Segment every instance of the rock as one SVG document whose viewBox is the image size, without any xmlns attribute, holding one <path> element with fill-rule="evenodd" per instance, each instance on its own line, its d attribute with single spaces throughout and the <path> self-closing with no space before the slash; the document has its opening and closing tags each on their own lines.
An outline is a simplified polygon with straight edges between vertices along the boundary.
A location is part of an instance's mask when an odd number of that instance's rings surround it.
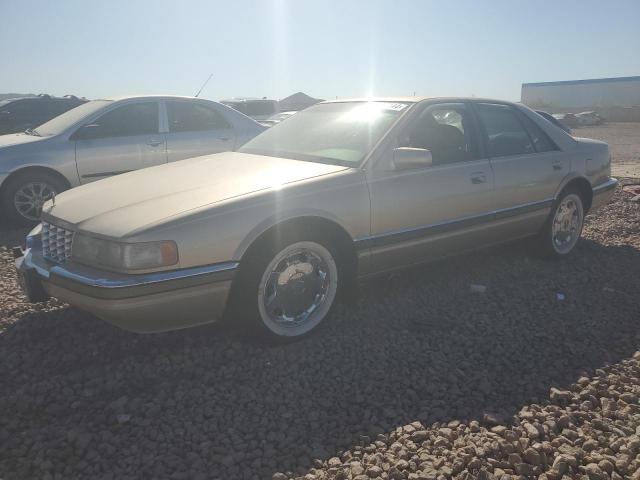
<svg viewBox="0 0 640 480">
<path fill-rule="evenodd" d="M 382 473 L 382 469 L 379 467 L 375 465 L 374 465 L 367 468 L 366 473 L 369 478 L 378 478 L 380 477 Z"/>
<path fill-rule="evenodd" d="M 620 395 L 620 400 L 621 400 L 628 404 L 637 404 L 638 402 L 638 396 L 630 392 L 626 392 Z"/>
<path fill-rule="evenodd" d="M 608 478 L 607 474 L 595 463 L 591 463 L 585 466 L 585 471 L 589 478 L 589 480 L 607 480 Z"/>
<path fill-rule="evenodd" d="M 614 467 L 613 463 L 611 463 L 611 461 L 607 459 L 604 459 L 599 462 L 598 463 L 598 467 L 599 465 L 600 469 L 609 474 L 613 473 Z"/>
<path fill-rule="evenodd" d="M 550 399 L 555 403 L 567 404 L 571 401 L 572 395 L 570 391 L 566 390 L 562 390 L 555 388 L 551 388 L 550 393 Z"/>
<path fill-rule="evenodd" d="M 533 439 L 537 439 L 540 437 L 540 433 L 536 427 L 530 423 L 526 422 L 522 425 L 525 431 L 528 438 Z"/>
<path fill-rule="evenodd" d="M 536 466 L 540 465 L 541 461 L 541 458 L 539 453 L 533 448 L 529 447 L 523 453 L 523 459 L 528 463 L 532 465 Z"/>
<path fill-rule="evenodd" d="M 416 443 L 419 443 L 428 439 L 429 435 L 427 431 L 423 430 L 415 430 L 410 436 L 411 440 Z"/>
<path fill-rule="evenodd" d="M 590 452 L 598 448 L 598 443 L 596 440 L 590 439 L 583 443 L 582 448 L 585 452 Z"/>
<path fill-rule="evenodd" d="M 352 462 L 350 465 L 350 470 L 352 475 L 355 476 L 360 475 L 365 473 L 365 468 L 358 462 Z"/>
<path fill-rule="evenodd" d="M 533 476 L 534 473 L 533 466 L 529 464 L 525 463 L 518 463 L 514 465 L 514 467 L 518 475 L 523 475 L 521 476 L 529 477 Z"/>
<path fill-rule="evenodd" d="M 515 467 L 516 464 L 518 464 L 522 463 L 522 459 L 520 455 L 516 453 L 510 453 L 508 457 L 508 462 L 511 466 Z"/>
</svg>

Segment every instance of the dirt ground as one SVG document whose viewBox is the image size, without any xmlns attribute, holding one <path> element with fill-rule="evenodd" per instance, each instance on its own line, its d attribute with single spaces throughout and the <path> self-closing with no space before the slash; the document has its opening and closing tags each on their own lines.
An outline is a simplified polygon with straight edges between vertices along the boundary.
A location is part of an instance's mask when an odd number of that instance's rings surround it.
<svg viewBox="0 0 640 480">
<path fill-rule="evenodd" d="M 612 172 L 613 176 L 622 178 L 629 177 L 640 178 L 640 123 L 608 123 L 598 126 L 573 128 L 573 135 L 577 137 L 584 137 L 591 138 L 607 142 L 610 146 L 612 154 Z"/>
</svg>

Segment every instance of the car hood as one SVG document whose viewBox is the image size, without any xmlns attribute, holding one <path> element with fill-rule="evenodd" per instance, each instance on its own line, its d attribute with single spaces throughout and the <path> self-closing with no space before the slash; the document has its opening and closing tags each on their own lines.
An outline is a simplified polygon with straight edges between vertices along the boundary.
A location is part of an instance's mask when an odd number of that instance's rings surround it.
<svg viewBox="0 0 640 480">
<path fill-rule="evenodd" d="M 179 214 L 202 207 L 218 204 L 263 190 L 279 188 L 291 183 L 344 170 L 346 167 L 234 152 L 226 152 L 194 158 L 136 171 L 102 180 L 73 189 L 58 195 L 54 201 L 45 205 L 44 216 L 62 220 L 73 228 L 111 237 L 120 238 Z"/>
<path fill-rule="evenodd" d="M 49 137 L 42 137 L 34 135 L 30 135 L 23 133 L 15 133 L 13 134 L 0 135 L 0 148 L 13 146 L 17 145 L 30 143 L 44 140 Z"/>
</svg>

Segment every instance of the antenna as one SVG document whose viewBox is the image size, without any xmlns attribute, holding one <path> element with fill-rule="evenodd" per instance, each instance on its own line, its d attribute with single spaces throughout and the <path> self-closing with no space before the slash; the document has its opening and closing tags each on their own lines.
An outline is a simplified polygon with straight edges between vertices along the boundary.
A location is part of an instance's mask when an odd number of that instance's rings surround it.
<svg viewBox="0 0 640 480">
<path fill-rule="evenodd" d="M 197 98 L 207 84 L 209 82 L 213 75 L 213 73 L 211 73 L 200 89 L 198 91 L 195 96 Z"/>
</svg>

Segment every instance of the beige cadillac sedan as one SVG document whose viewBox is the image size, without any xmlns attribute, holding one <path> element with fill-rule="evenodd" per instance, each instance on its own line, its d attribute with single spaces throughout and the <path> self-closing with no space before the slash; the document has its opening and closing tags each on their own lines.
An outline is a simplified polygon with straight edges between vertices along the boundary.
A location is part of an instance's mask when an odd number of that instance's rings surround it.
<svg viewBox="0 0 640 480">
<path fill-rule="evenodd" d="M 54 296 L 125 329 L 140 332 L 156 332 L 216 321 L 226 312 L 250 329 L 278 339 L 305 336 L 327 318 L 341 290 L 355 280 L 455 253 L 534 235 L 542 251 L 559 258 L 571 253 L 579 239 L 585 214 L 609 200 L 617 183 L 610 175 L 610 154 L 606 143 L 572 137 L 525 106 L 492 100 L 453 98 L 435 99 L 395 98 L 325 102 L 310 108 L 269 129 L 234 152 L 204 156 L 121 175 L 67 191 L 45 205 L 41 224 L 28 235 L 26 250 L 16 249 L 16 263 L 25 291 L 33 302 Z"/>
</svg>

